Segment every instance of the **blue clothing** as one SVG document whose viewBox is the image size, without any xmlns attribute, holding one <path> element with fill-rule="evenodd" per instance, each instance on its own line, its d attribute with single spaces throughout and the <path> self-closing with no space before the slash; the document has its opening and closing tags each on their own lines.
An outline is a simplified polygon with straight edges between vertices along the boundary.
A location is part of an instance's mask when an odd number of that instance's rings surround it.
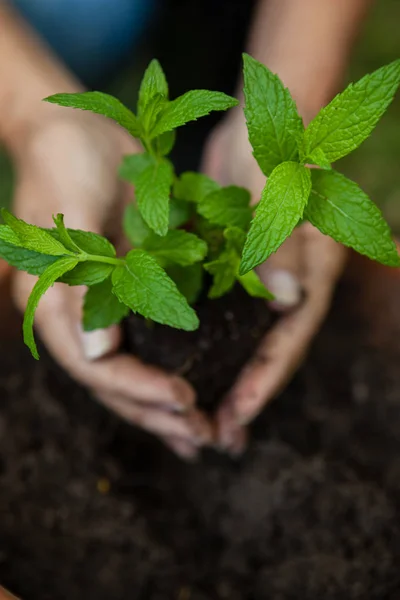
<svg viewBox="0 0 400 600">
<path fill-rule="evenodd" d="M 86 82 L 94 82 L 117 67 L 119 62 L 127 55 L 145 29 L 157 7 L 157 0 L 13 0 L 15 6 L 36 31 L 42 36 L 55 52 L 69 67 L 77 75 Z"/>
</svg>

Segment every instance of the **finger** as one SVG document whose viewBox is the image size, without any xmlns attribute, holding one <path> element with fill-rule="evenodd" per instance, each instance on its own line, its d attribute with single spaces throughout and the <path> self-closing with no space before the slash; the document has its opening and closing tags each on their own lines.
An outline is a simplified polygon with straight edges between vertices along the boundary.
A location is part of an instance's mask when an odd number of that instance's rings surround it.
<svg viewBox="0 0 400 600">
<path fill-rule="evenodd" d="M 260 412 L 264 405 L 280 391 L 299 365 L 328 310 L 335 283 L 343 267 L 346 253 L 342 247 L 308 227 L 303 229 L 304 241 L 304 255 L 308 268 L 303 280 L 307 296 L 305 302 L 294 312 L 283 317 L 266 336 L 252 359 L 244 369 L 226 401 L 232 410 L 233 419 L 237 424 L 244 425 L 248 423 Z"/>
<path fill-rule="evenodd" d="M 161 438 L 165 445 L 173 452 L 179 457 L 184 460 L 190 462 L 194 462 L 198 459 L 199 455 L 199 449 L 190 441 L 172 436 L 166 436 Z"/>
<path fill-rule="evenodd" d="M 290 238 L 262 265 L 257 270 L 259 277 L 269 291 L 273 293 L 275 297 L 273 301 L 269 303 L 271 309 L 282 312 L 292 309 L 301 303 L 304 293 L 301 282 L 302 274 L 304 270 L 303 258 L 301 250 L 302 244 L 302 236 L 300 230 L 295 230 Z"/>
<path fill-rule="evenodd" d="M 238 423 L 233 408 L 233 404 L 226 398 L 216 415 L 217 437 L 217 447 L 222 450 L 229 453 L 233 457 L 240 456 L 246 448 L 248 435 L 247 434 L 247 429 Z"/>
<path fill-rule="evenodd" d="M 18 598 L 2 587 L 0 585 L 0 600 L 18 600 Z"/>
<path fill-rule="evenodd" d="M 179 438 L 188 441 L 198 447 L 211 442 L 213 438 L 211 426 L 203 414 L 194 409 L 184 415 L 179 415 L 166 412 L 147 405 L 140 404 L 122 395 L 105 393 L 101 391 L 95 393 L 96 397 L 107 407 L 111 409 L 127 421 L 153 434 L 169 438 Z"/>
<path fill-rule="evenodd" d="M 61 284 L 57 284 L 43 296 L 37 310 L 35 322 L 39 334 L 49 351 L 60 365 L 83 385 L 113 393 L 124 394 L 128 397 L 152 404 L 162 405 L 166 410 L 181 412 L 193 406 L 195 399 L 194 391 L 188 383 L 179 377 L 167 374 L 157 368 L 145 365 L 132 356 L 123 354 L 112 355 L 120 343 L 120 329 L 115 327 L 88 334 L 82 331 L 81 322 L 82 298 L 83 290 L 79 288 L 70 288 Z M 16 293 L 22 304 L 31 286 L 31 276 L 19 276 Z M 90 359 L 105 355 L 108 356 L 95 360 Z"/>
</svg>

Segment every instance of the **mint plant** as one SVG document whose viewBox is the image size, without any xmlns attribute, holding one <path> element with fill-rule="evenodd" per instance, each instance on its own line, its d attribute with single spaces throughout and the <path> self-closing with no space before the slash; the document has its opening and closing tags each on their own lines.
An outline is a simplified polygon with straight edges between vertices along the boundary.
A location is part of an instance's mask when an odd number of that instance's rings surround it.
<svg viewBox="0 0 400 600">
<path fill-rule="evenodd" d="M 124 157 L 118 174 L 134 186 L 134 199 L 125 212 L 122 225 L 133 247 L 125 256 L 117 257 L 115 248 L 106 238 L 90 232 L 68 229 L 61 214 L 54 216 L 54 228 L 47 229 L 28 224 L 2 209 L 5 225 L 0 225 L 0 256 L 13 266 L 39 277 L 28 301 L 23 326 L 24 339 L 35 358 L 39 357 L 33 334 L 34 314 L 41 297 L 55 282 L 88 287 L 83 306 L 83 328 L 88 331 L 117 324 L 132 311 L 159 323 L 190 331 L 198 328 L 198 319 L 192 307 L 203 287 L 205 270 L 213 279 L 208 294 L 211 299 L 227 294 L 237 282 L 252 296 L 268 299 L 273 298 L 260 281 L 254 269 L 276 251 L 297 226 L 307 219 L 323 233 L 373 259 L 390 266 L 400 266 L 400 260 L 388 226 L 377 207 L 356 184 L 332 169 L 331 163 L 351 152 L 366 139 L 392 100 L 400 82 L 400 60 L 392 63 L 363 78 L 340 94 L 305 128 L 290 94 L 276 75 L 248 55 L 244 55 L 245 114 L 254 156 L 267 180 L 253 217 L 250 194 L 246 189 L 234 186 L 223 187 L 202 173 L 188 172 L 177 175 L 168 157 L 174 145 L 178 128 L 211 112 L 226 110 L 238 104 L 235 99 L 218 92 L 194 90 L 170 101 L 167 81 L 159 63 L 154 59 L 144 73 L 135 114 L 113 97 L 99 92 L 54 95 L 44 100 L 66 107 L 91 111 L 112 119 L 141 142 L 143 152 Z"/>
</svg>

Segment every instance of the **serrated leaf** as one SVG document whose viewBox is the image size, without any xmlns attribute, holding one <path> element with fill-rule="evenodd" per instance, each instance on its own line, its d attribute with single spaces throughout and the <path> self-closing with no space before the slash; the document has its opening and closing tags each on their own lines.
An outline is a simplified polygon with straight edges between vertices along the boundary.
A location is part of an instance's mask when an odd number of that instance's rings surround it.
<svg viewBox="0 0 400 600">
<path fill-rule="evenodd" d="M 293 162 L 285 162 L 274 169 L 265 186 L 246 240 L 239 275 L 243 275 L 265 261 L 271 254 L 275 252 L 291 233 L 298 222 L 302 217 L 311 189 L 311 180 L 310 169 Z"/>
<path fill-rule="evenodd" d="M 129 308 L 124 304 L 119 301 L 112 291 L 112 283 L 109 277 L 101 283 L 92 286 L 87 292 L 84 299 L 83 314 L 83 327 L 85 331 L 92 331 L 98 329 L 105 329 L 115 324 L 119 324 L 129 313 Z"/>
<path fill-rule="evenodd" d="M 173 191 L 175 198 L 186 201 L 193 202 L 197 204 L 201 202 L 208 194 L 220 188 L 219 184 L 204 174 L 189 171 L 183 173 L 176 181 L 174 185 Z"/>
<path fill-rule="evenodd" d="M 121 164 L 119 167 L 119 176 L 125 180 L 135 185 L 140 174 L 148 167 L 156 164 L 154 157 L 147 153 L 139 153 L 124 156 Z"/>
<path fill-rule="evenodd" d="M 251 197 L 249 192 L 243 188 L 235 186 L 231 186 L 222 188 L 208 194 L 198 205 L 198 212 L 211 222 L 223 226 L 232 226 L 247 229 L 252 218 L 252 212 L 250 206 Z"/>
<path fill-rule="evenodd" d="M 195 303 L 201 293 L 203 281 L 203 268 L 200 262 L 187 267 L 182 267 L 178 265 L 172 265 L 167 268 L 167 273 L 175 283 L 180 292 L 191 305 Z"/>
<path fill-rule="evenodd" d="M 4 226 L 0 226 L 0 257 L 6 261 L 10 266 L 33 275 L 41 275 L 48 266 L 59 260 L 59 256 L 49 256 L 19 247 L 13 245 L 6 242 L 1 238 L 1 234 Z"/>
<path fill-rule="evenodd" d="M 305 217 L 324 234 L 329 235 L 339 242 L 374 260 L 390 266 L 400 266 L 399 256 L 389 228 L 378 208 L 359 187 L 357 184 L 335 171 L 321 171 L 315 170 L 312 174 L 312 189 L 309 201 L 305 211 Z"/>
<path fill-rule="evenodd" d="M 100 283 L 109 277 L 113 269 L 113 266 L 108 264 L 91 261 L 84 261 L 86 262 L 81 262 L 73 269 L 60 278 L 58 281 L 71 286 L 92 286 Z"/>
<path fill-rule="evenodd" d="M 43 295 L 62 275 L 75 267 L 79 261 L 73 257 L 67 257 L 61 258 L 49 266 L 42 274 L 35 285 L 29 297 L 25 312 L 23 326 L 24 342 L 29 347 L 34 358 L 39 359 L 39 356 L 34 338 L 33 329 L 34 316 L 40 299 Z"/>
<path fill-rule="evenodd" d="M 151 234 L 151 230 L 144 221 L 138 209 L 134 204 L 130 204 L 125 209 L 123 221 L 124 230 L 125 234 L 134 247 L 140 247 L 146 238 Z"/>
<path fill-rule="evenodd" d="M 71 251 L 65 248 L 61 242 L 55 239 L 49 234 L 48 230 L 29 224 L 11 214 L 10 212 L 3 208 L 1 212 L 3 218 L 5 222 L 14 233 L 15 245 L 17 245 L 16 238 L 19 240 L 19 246 L 38 253 L 54 256 L 60 256 L 71 255 Z"/>
<path fill-rule="evenodd" d="M 222 296 L 231 290 L 235 283 L 240 260 L 239 256 L 235 252 L 224 251 L 219 257 L 219 258 L 204 265 L 205 270 L 209 272 L 213 277 L 213 283 L 208 294 L 208 298 L 217 298 Z"/>
<path fill-rule="evenodd" d="M 167 105 L 169 101 L 163 96 L 159 94 L 150 99 L 143 111 L 140 121 L 144 134 L 143 136 L 144 138 L 149 136 L 156 125 L 157 119 L 160 114 Z"/>
<path fill-rule="evenodd" d="M 199 323 L 196 314 L 179 291 L 171 279 L 159 265 L 156 260 L 143 250 L 132 250 L 126 257 L 126 266 L 116 268 L 113 272 L 112 278 L 113 286 L 113 292 L 121 302 L 125 304 L 133 311 L 162 324 L 190 331 L 196 329 Z"/>
<path fill-rule="evenodd" d="M 61 106 L 90 111 L 104 116 L 113 120 L 129 132 L 133 137 L 140 137 L 141 133 L 141 129 L 137 117 L 117 99 L 111 95 L 96 91 L 91 91 L 80 93 L 63 93 L 53 95 L 44 99 L 44 101 Z"/>
<path fill-rule="evenodd" d="M 166 99 L 168 99 L 168 86 L 164 72 L 158 60 L 153 59 L 150 63 L 145 72 L 140 86 L 137 111 L 139 118 L 143 115 L 145 108 L 153 98 L 158 95 L 162 96 Z"/>
<path fill-rule="evenodd" d="M 366 76 L 340 93 L 324 108 L 320 112 L 308 126 L 304 135 L 304 157 L 319 160 L 315 153 L 322 150 L 327 161 L 331 163 L 350 153 L 356 148 L 368 137 L 391 102 L 400 82 L 400 59 Z"/>
<path fill-rule="evenodd" d="M 160 237 L 154 234 L 150 235 L 143 243 L 143 249 L 159 261 L 163 267 L 171 263 L 177 264 L 183 266 L 187 266 L 200 261 L 207 255 L 207 244 L 201 239 L 195 235 L 182 230 L 169 230 L 166 236 Z"/>
<path fill-rule="evenodd" d="M 273 74 L 269 69 L 248 55 L 244 53 L 244 77 L 245 111 L 250 142 L 253 148 L 253 153 L 261 169 L 265 175 L 269 176 L 275 167 L 285 161 L 294 161 L 298 159 L 299 153 L 299 145 L 302 139 L 304 128 L 302 120 L 298 113 L 294 100 L 277 75 Z"/>
<path fill-rule="evenodd" d="M 187 223 L 191 217 L 191 210 L 190 205 L 186 202 L 172 198 L 170 199 L 169 214 L 169 229 L 175 229 Z"/>
<path fill-rule="evenodd" d="M 224 111 L 238 104 L 237 100 L 221 92 L 216 92 L 204 90 L 192 90 L 168 103 L 160 115 L 157 123 L 152 132 L 152 137 L 156 137 L 167 131 L 173 130 L 191 121 L 207 115 L 213 111 Z"/>
<path fill-rule="evenodd" d="M 81 230 L 67 229 L 67 231 L 72 240 L 79 248 L 83 252 L 89 255 L 94 255 L 110 257 L 116 257 L 116 251 L 113 245 L 104 237 L 98 234 Z M 59 232 L 55 229 L 51 229 L 46 231 L 55 239 L 59 240 Z"/>
<path fill-rule="evenodd" d="M 255 271 L 250 271 L 244 275 L 238 275 L 237 279 L 239 282 L 247 292 L 247 293 L 253 297 L 262 298 L 270 301 L 274 299 L 273 295 L 264 285 L 259 278 Z"/>
<path fill-rule="evenodd" d="M 173 169 L 171 163 L 165 159 L 153 165 L 149 166 L 137 177 L 135 185 L 135 195 L 139 210 L 144 220 L 150 228 L 154 230 L 157 234 L 162 236 L 166 234 L 168 230 L 169 216 L 169 204 L 170 192 L 173 180 Z"/>
</svg>

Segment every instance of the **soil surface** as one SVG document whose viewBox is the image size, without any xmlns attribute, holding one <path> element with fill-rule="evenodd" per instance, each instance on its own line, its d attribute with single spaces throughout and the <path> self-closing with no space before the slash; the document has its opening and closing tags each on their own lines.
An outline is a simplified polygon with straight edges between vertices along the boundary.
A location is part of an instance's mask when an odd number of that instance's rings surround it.
<svg viewBox="0 0 400 600">
<path fill-rule="evenodd" d="M 339 298 L 334 311 L 320 335 L 305 366 L 285 393 L 267 408 L 254 426 L 249 451 L 236 463 L 210 450 L 198 464 L 188 466 L 175 458 L 156 441 L 125 424 L 96 404 L 45 356 L 36 364 L 21 344 L 1 349 L 0 367 L 0 581 L 26 600 L 364 600 L 397 600 L 400 596 L 400 383 L 398 342 L 385 354 L 371 346 L 363 324 L 348 318 Z M 231 337 L 222 354 L 235 350 L 242 342 Z M 257 324 L 257 309 L 248 315 L 249 331 Z"/>
</svg>

